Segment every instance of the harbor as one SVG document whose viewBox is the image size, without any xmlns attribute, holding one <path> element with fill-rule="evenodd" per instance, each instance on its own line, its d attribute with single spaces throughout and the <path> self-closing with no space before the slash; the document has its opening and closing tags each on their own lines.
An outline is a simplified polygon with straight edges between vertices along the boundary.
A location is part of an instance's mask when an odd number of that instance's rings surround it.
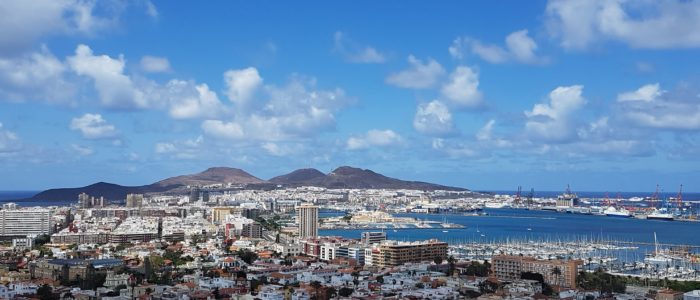
<svg viewBox="0 0 700 300">
<path fill-rule="evenodd" d="M 633 218 L 613 218 L 602 215 L 586 215 L 544 210 L 529 210 L 510 208 L 491 209 L 485 208 L 482 215 L 400 213 L 391 215 L 397 218 L 412 218 L 459 224 L 464 228 L 446 230 L 439 228 L 426 229 L 410 228 L 384 230 L 390 240 L 413 241 L 431 238 L 437 238 L 448 243 L 450 254 L 458 259 L 477 260 L 487 260 L 498 254 L 529 256 L 547 260 L 556 259 L 579 259 L 583 261 L 584 270 L 591 271 L 601 268 L 612 274 L 636 277 L 646 279 L 698 280 L 700 268 L 700 237 L 696 234 L 697 224 L 690 222 L 671 222 L 659 220 L 644 220 Z M 366 229 L 341 229 L 325 230 L 321 229 L 320 234 L 356 238 Z"/>
<path fill-rule="evenodd" d="M 378 211 L 361 211 L 356 213 L 340 216 L 324 218 L 320 225 L 320 229 L 332 230 L 351 229 L 376 230 L 393 229 L 391 230 L 408 229 L 462 229 L 466 227 L 462 224 L 450 223 L 443 219 L 442 221 L 427 219 L 423 219 L 412 217 L 403 217 L 393 216 L 389 213 Z"/>
</svg>

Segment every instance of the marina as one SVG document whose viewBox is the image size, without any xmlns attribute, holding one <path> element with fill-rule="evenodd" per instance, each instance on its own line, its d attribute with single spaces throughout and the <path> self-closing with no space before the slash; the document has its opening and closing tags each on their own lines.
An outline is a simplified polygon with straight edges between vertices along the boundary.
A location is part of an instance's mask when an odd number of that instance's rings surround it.
<svg viewBox="0 0 700 300">
<path fill-rule="evenodd" d="M 633 218 L 613 218 L 602 215 L 567 214 L 555 211 L 502 208 L 498 209 L 484 209 L 484 215 L 434 214 L 394 214 L 394 216 L 448 222 L 463 225 L 464 228 L 445 230 L 441 228 L 425 229 L 407 228 L 386 231 L 388 239 L 412 241 L 436 237 L 449 243 L 451 255 L 461 259 L 486 260 L 497 254 L 532 256 L 542 259 L 583 259 L 585 270 L 594 270 L 600 267 L 613 274 L 653 279 L 698 280 L 700 265 L 700 237 L 696 233 L 698 225 L 692 222 L 671 222 L 660 220 L 644 220 Z M 321 234 L 358 238 L 363 229 L 337 229 L 333 230 L 320 230 Z"/>
</svg>

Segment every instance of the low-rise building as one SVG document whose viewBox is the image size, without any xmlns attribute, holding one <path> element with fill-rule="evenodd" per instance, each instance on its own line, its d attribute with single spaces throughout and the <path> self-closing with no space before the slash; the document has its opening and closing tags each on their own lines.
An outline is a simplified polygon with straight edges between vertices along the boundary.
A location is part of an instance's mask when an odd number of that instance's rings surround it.
<svg viewBox="0 0 700 300">
<path fill-rule="evenodd" d="M 434 239 L 430 240 L 410 242 L 385 241 L 378 247 L 379 255 L 372 255 L 372 264 L 382 267 L 391 266 L 398 266 L 406 263 L 432 261 L 437 258 L 443 260 L 447 258 L 447 252 L 448 244 Z"/>
<path fill-rule="evenodd" d="M 522 273 L 529 272 L 541 274 L 547 284 L 568 288 L 576 288 L 576 278 L 583 264 L 583 260 L 539 260 L 533 257 L 506 255 L 497 255 L 492 258 L 492 272 L 498 280 L 512 282 L 520 279 Z"/>
</svg>

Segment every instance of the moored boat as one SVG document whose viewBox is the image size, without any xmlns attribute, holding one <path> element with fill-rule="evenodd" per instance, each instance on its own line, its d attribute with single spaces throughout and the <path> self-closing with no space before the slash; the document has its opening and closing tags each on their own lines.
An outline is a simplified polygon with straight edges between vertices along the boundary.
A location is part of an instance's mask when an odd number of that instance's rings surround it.
<svg viewBox="0 0 700 300">
<path fill-rule="evenodd" d="M 612 206 L 607 208 L 604 212 L 605 216 L 615 217 L 628 218 L 632 216 L 632 214 L 627 210 L 623 208 L 618 209 Z"/>
</svg>

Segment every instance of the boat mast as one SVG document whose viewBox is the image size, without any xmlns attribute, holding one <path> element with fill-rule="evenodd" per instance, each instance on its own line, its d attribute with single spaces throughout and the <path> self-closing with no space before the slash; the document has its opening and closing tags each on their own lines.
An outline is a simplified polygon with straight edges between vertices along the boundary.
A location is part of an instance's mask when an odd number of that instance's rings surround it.
<svg viewBox="0 0 700 300">
<path fill-rule="evenodd" d="M 655 252 L 655 256 L 657 256 L 659 252 L 658 245 L 657 236 L 655 231 L 654 234 L 654 238 Z"/>
</svg>

